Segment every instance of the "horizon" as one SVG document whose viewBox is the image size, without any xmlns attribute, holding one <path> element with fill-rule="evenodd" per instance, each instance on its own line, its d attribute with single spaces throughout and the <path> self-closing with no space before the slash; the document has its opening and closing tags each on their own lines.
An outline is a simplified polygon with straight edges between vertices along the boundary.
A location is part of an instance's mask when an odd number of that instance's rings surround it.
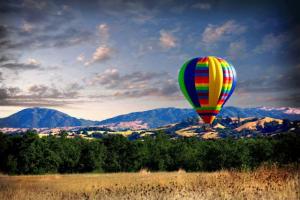
<svg viewBox="0 0 300 200">
<path fill-rule="evenodd" d="M 108 2 L 100 1 L 81 2 L 77 1 L 48 1 L 20 0 L 22 1 L 0 3 L 0 77 L 0 119 L 26 108 L 41 107 L 58 110 L 76 118 L 95 120 L 101 120 L 128 113 L 168 107 L 187 108 L 191 107 L 180 92 L 177 80 L 178 72 L 184 62 L 192 58 L 210 55 L 222 57 L 232 63 L 237 72 L 237 85 L 236 90 L 226 105 L 242 108 L 261 107 L 285 107 L 300 108 L 299 79 L 300 75 L 299 42 L 299 23 L 294 5 L 279 1 L 272 2 L 260 1 L 241 3 L 230 1 L 207 2 L 192 0 L 187 2 L 175 1 L 112 1 Z"/>
</svg>

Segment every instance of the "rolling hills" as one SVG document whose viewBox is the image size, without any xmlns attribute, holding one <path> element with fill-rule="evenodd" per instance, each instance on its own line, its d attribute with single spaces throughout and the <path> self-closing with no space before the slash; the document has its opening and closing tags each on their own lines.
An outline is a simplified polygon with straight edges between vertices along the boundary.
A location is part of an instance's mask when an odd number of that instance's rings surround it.
<svg viewBox="0 0 300 200">
<path fill-rule="evenodd" d="M 33 108 L 28 108 L 20 111 L 5 118 L 0 118 L 0 127 L 27 128 L 46 128 L 78 126 L 101 126 L 105 125 L 117 128 L 155 128 L 168 125 L 168 124 L 179 123 L 188 118 L 193 118 L 197 116 L 196 112 L 192 109 L 170 108 L 161 108 L 138 112 L 134 112 L 99 121 L 95 121 L 75 118 L 64 113 L 53 109 L 35 107 Z M 218 117 L 226 118 L 227 117 L 238 117 L 242 118 L 253 117 L 259 118 L 268 117 L 279 119 L 300 120 L 300 109 L 287 107 L 283 108 L 264 108 L 266 107 L 252 108 L 224 107 Z"/>
</svg>

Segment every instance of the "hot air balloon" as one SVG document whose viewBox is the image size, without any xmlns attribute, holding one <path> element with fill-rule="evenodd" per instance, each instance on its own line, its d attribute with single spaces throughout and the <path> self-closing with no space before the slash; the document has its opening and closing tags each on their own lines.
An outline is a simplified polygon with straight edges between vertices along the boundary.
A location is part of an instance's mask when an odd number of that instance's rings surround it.
<svg viewBox="0 0 300 200">
<path fill-rule="evenodd" d="M 206 124 L 212 124 L 216 116 L 220 111 L 224 105 L 228 100 L 232 94 L 235 88 L 236 84 L 236 73 L 234 67 L 224 59 L 212 56 L 195 58 L 194 58 L 186 62 L 182 67 L 179 73 L 179 83 L 182 93 L 192 106 L 196 110 L 198 114 Z"/>
</svg>

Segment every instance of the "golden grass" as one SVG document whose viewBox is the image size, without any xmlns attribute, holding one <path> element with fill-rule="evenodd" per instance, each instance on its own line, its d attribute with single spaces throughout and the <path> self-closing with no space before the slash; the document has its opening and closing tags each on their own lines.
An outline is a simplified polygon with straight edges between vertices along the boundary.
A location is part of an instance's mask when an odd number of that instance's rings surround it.
<svg viewBox="0 0 300 200">
<path fill-rule="evenodd" d="M 188 173 L 183 170 L 167 173 L 168 172 L 152 173 L 142 169 L 140 173 L 91 174 L 53 175 L 29 176 L 12 176 L 0 175 L 0 199 L 18 200 L 29 199 L 40 199 L 44 200 L 61 199 L 106 199 L 121 200 L 126 199 L 130 200 L 141 199 L 148 199 L 153 200 L 162 199 L 176 199 L 180 200 L 187 199 L 195 199 L 199 200 L 204 199 L 210 200 L 215 199 L 282 199 L 295 200 L 300 198 L 299 170 L 286 170 L 274 168 L 276 169 L 262 169 L 252 172 L 242 172 L 224 171 L 208 173 Z"/>
<path fill-rule="evenodd" d="M 219 136 L 217 132 L 208 132 L 204 133 L 201 137 L 204 139 L 215 139 L 219 138 Z"/>
</svg>

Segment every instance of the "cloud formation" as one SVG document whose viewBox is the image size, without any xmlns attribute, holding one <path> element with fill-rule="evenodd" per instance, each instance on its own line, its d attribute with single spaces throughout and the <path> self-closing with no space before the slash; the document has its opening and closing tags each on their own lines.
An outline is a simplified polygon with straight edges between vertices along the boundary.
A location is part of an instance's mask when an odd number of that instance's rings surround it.
<svg viewBox="0 0 300 200">
<path fill-rule="evenodd" d="M 237 40 L 239 41 L 235 41 L 230 43 L 228 48 L 227 53 L 231 59 L 235 60 L 239 57 L 240 58 L 245 58 L 243 57 L 247 56 L 246 49 L 246 42 L 243 40 Z"/>
<path fill-rule="evenodd" d="M 217 42 L 223 40 L 232 35 L 238 35 L 245 32 L 246 30 L 246 26 L 241 25 L 237 23 L 237 22 L 233 20 L 228 20 L 230 21 L 227 21 L 223 24 L 219 26 L 217 25 L 208 24 L 207 26 L 202 34 L 202 40 L 203 42 L 208 44 Z"/>
<path fill-rule="evenodd" d="M 160 96 L 158 97 L 173 98 L 179 91 L 178 87 L 177 80 L 173 79 L 165 72 L 143 72 L 137 71 L 129 74 L 121 75 L 118 69 L 107 69 L 102 73 L 98 74 L 89 81 L 89 84 L 94 85 L 98 85 L 103 86 L 107 89 L 113 91 L 110 95 L 105 96 L 108 97 L 116 98 L 114 97 L 132 98 L 155 97 Z"/>
<path fill-rule="evenodd" d="M 21 29 L 23 31 L 29 33 L 31 33 L 34 27 L 33 25 L 26 21 L 24 21 L 22 26 Z"/>
<path fill-rule="evenodd" d="M 278 50 L 284 43 L 288 41 L 289 38 L 287 34 L 280 34 L 276 35 L 272 33 L 265 35 L 262 40 L 261 44 L 257 46 L 254 50 L 254 52 L 258 53 L 273 52 L 278 51 Z"/>
<path fill-rule="evenodd" d="M 157 80 L 167 75 L 166 73 L 146 72 L 144 72 L 136 71 L 129 74 L 121 75 L 118 69 L 112 68 L 108 69 L 107 69 L 102 73 L 100 73 L 95 76 L 91 79 L 90 84 L 95 85 L 101 85 L 108 89 L 133 89 L 144 88 L 153 80 Z"/>
<path fill-rule="evenodd" d="M 211 4 L 207 3 L 199 2 L 201 3 L 197 3 L 193 5 L 192 4 L 192 8 L 203 10 L 210 10 L 211 8 Z"/>
<path fill-rule="evenodd" d="M 159 40 L 162 47 L 167 49 L 176 47 L 177 45 L 177 39 L 173 36 L 171 32 L 166 32 L 168 31 L 161 30 L 160 32 L 160 36 Z"/>
<path fill-rule="evenodd" d="M 1 56 L 0 57 L 0 68 L 12 70 L 18 71 L 21 70 L 30 70 L 41 69 L 41 65 L 40 64 L 36 59 L 32 58 L 28 58 L 27 62 L 23 63 L 24 62 L 19 62 L 17 57 L 9 54 L 5 54 Z"/>
<path fill-rule="evenodd" d="M 84 54 L 82 52 L 81 54 L 77 56 L 76 60 L 79 62 L 84 62 L 85 58 Z"/>
<path fill-rule="evenodd" d="M 40 85 L 33 85 L 26 89 L 22 89 L 18 87 L 9 87 L 3 86 L 5 85 L 0 86 L 0 106 L 61 106 L 72 103 L 79 98 L 79 92 L 82 87 L 76 83 L 68 85 L 64 88 L 58 88 L 54 86 Z"/>
<path fill-rule="evenodd" d="M 100 38 L 102 42 L 107 42 L 110 36 L 109 31 L 109 26 L 107 24 L 103 23 L 104 24 L 100 24 L 98 27 L 99 33 L 101 38 Z"/>
<path fill-rule="evenodd" d="M 85 63 L 86 66 L 99 62 L 107 60 L 111 58 L 111 55 L 113 52 L 112 48 L 109 47 L 105 45 L 101 46 L 99 46 L 95 51 L 92 56 L 91 60 L 90 60 L 86 62 Z"/>
<path fill-rule="evenodd" d="M 1 63 L 0 68 L 4 68 L 12 70 L 28 70 L 39 69 L 40 67 L 41 66 L 37 64 L 27 63 L 29 64 L 25 63 L 4 63 L 6 64 L 2 64 Z"/>
</svg>

